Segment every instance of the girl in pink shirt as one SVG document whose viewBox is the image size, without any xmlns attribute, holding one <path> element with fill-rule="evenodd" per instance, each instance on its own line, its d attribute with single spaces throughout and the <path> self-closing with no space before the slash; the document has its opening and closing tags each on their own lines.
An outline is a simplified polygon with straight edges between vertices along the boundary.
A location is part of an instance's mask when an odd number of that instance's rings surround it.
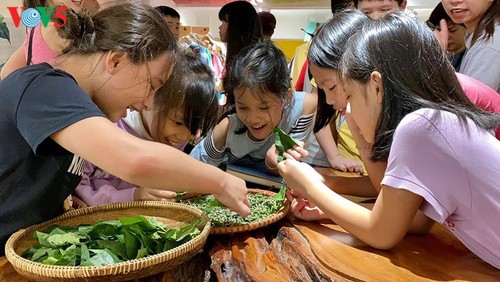
<svg viewBox="0 0 500 282">
<path fill-rule="evenodd" d="M 371 211 L 340 196 L 323 183 L 323 178 L 308 165 L 297 161 L 288 153 L 287 160 L 278 164 L 280 173 L 294 193 L 288 193 L 294 213 L 304 216 L 314 211 L 307 203 L 312 201 L 329 218 L 370 246 L 381 249 L 389 249 L 396 245 L 408 231 L 418 211 L 423 213 L 430 219 L 422 219 L 421 226 L 429 225 L 431 219 L 444 225 L 473 252 L 482 259 L 495 267 L 500 268 L 500 255 L 496 250 L 500 249 L 500 223 L 498 219 L 500 212 L 500 169 L 500 142 L 492 133 L 500 122 L 500 115 L 486 112 L 475 106 L 464 93 L 451 66 L 432 33 L 423 22 L 408 14 L 396 13 L 376 21 L 367 21 L 359 32 L 350 39 L 340 61 L 341 78 L 346 95 L 346 114 L 360 127 L 353 130 L 359 132 L 366 145 L 359 149 L 364 152 L 368 152 L 372 161 L 388 163 L 377 200 Z M 327 32 L 316 36 L 329 36 Z"/>
<path fill-rule="evenodd" d="M 42 23 L 28 30 L 24 44 L 18 48 L 5 64 L 0 73 L 0 79 L 4 79 L 10 73 L 24 66 L 46 62 L 54 66 L 56 62 L 56 59 L 66 45 L 66 40 L 60 37 L 57 32 L 57 30 L 52 21 L 47 27 L 43 27 Z M 25 3 L 26 8 L 34 8 L 44 6 L 50 7 L 59 5 L 63 5 L 77 12 L 83 9 L 93 13 L 98 11 L 100 6 L 97 0 L 83 0 L 79 1 L 71 0 L 26 0 Z"/>
</svg>

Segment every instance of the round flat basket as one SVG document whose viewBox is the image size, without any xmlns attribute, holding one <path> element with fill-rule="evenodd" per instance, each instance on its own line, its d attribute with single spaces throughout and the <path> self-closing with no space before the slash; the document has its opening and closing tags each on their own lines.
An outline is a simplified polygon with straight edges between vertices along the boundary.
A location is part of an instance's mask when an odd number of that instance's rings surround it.
<svg viewBox="0 0 500 282">
<path fill-rule="evenodd" d="M 190 223 L 199 219 L 206 219 L 205 215 L 199 210 L 184 204 L 165 202 L 141 202 L 119 203 L 74 210 L 66 213 L 49 221 L 19 230 L 10 237 L 5 248 L 6 257 L 18 273 L 34 281 L 116 281 L 131 280 L 152 275 L 163 272 L 192 258 L 202 247 L 206 242 L 210 229 L 210 224 L 208 220 L 197 237 L 173 249 L 139 259 L 130 260 L 111 265 L 99 267 L 93 266 L 64 266 L 48 265 L 31 261 L 20 256 L 21 253 L 35 244 L 37 240 L 32 238 L 32 234 L 36 231 L 44 230 L 52 225 L 67 226 L 77 226 L 81 224 L 94 224 L 100 221 L 115 220 L 122 217 L 153 216 L 159 221 L 165 224 L 167 228 L 176 228 L 186 223 Z"/>
<path fill-rule="evenodd" d="M 264 227 L 274 223 L 280 220 L 286 216 L 289 210 L 289 201 L 285 199 L 284 203 L 282 207 L 278 212 L 271 216 L 261 220 L 247 224 L 238 225 L 222 227 L 218 227 L 212 226 L 209 234 L 229 234 L 249 231 Z M 274 197 L 277 193 L 270 191 L 258 189 L 248 189 L 250 194 L 262 194 L 270 197 Z M 189 194 L 182 198 L 183 200 L 187 200 L 201 195 L 197 194 Z"/>
</svg>

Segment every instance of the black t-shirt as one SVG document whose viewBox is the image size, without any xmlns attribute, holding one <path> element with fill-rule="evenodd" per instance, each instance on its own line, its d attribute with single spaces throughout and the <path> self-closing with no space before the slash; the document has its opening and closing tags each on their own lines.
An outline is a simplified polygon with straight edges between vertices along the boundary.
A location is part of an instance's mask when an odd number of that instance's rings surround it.
<svg viewBox="0 0 500 282">
<path fill-rule="evenodd" d="M 80 87 L 71 75 L 63 71 L 53 69 L 49 64 L 40 64 L 26 67 L 14 72 L 0 82 L 0 256 L 4 254 L 4 246 L 9 236 L 19 229 L 54 218 L 63 212 L 63 202 L 74 190 L 80 181 L 83 169 L 83 160 L 60 146 L 51 139 L 50 135 L 57 132 L 78 121 L 95 116 L 105 116 Z"/>
</svg>

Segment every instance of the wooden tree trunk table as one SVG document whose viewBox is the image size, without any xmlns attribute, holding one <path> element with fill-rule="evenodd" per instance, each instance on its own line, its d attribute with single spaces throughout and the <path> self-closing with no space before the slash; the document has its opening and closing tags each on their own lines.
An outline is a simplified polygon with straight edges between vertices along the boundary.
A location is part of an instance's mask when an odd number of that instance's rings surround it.
<svg viewBox="0 0 500 282">
<path fill-rule="evenodd" d="M 137 280 L 142 282 L 151 281 L 280 281 L 500 281 L 500 271 L 481 260 L 468 250 L 442 226 L 436 224 L 427 235 L 407 235 L 402 242 L 390 251 L 377 250 L 367 246 L 330 221 L 326 222 L 306 222 L 290 218 L 259 230 L 231 235 L 211 235 L 202 251 L 188 262 L 167 272 Z M 16 273 L 4 256 L 0 261 L 0 281 L 11 281 L 20 282 L 29 281 Z"/>
</svg>

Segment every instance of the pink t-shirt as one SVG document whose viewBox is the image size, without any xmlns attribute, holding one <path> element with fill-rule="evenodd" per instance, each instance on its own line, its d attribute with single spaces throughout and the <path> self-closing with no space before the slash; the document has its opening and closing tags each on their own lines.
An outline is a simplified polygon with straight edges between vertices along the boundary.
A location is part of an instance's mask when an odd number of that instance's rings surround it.
<svg viewBox="0 0 500 282">
<path fill-rule="evenodd" d="M 47 44 L 43 38 L 41 32 L 41 23 L 35 27 L 32 39 L 32 55 L 31 64 L 36 64 L 45 62 L 53 65 L 59 53 L 51 49 Z M 25 46 L 25 57 L 27 61 L 31 29 L 26 33 Z"/>
<path fill-rule="evenodd" d="M 492 135 L 469 120 L 467 124 L 461 123 L 457 116 L 449 112 L 427 109 L 421 109 L 407 115 L 400 123 L 395 132 L 388 161 L 388 166 L 382 184 L 396 188 L 407 190 L 423 197 L 424 200 L 420 208 L 425 214 L 446 227 L 473 252 L 485 261 L 500 269 L 500 142 Z"/>
<path fill-rule="evenodd" d="M 463 90 L 469 99 L 477 106 L 485 111 L 490 112 L 500 113 L 500 94 L 491 88 L 487 85 L 471 77 L 458 73 L 456 73 L 459 82 Z M 496 138 L 500 140 L 500 124 L 495 132 Z"/>
</svg>

